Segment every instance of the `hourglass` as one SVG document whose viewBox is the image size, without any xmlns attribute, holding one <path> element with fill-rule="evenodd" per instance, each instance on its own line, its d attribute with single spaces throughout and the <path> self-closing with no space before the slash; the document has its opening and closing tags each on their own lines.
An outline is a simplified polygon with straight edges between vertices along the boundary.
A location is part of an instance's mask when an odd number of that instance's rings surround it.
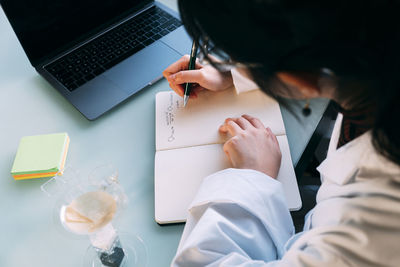
<svg viewBox="0 0 400 267">
<path fill-rule="evenodd" d="M 71 168 L 66 169 L 62 176 L 57 176 L 51 179 L 42 185 L 42 190 L 49 195 L 57 197 L 56 205 L 54 211 L 54 217 L 57 224 L 62 226 L 63 230 L 76 235 L 89 237 L 90 245 L 85 254 L 83 266 L 107 266 L 114 267 L 137 266 L 141 267 L 146 266 L 147 260 L 147 251 L 143 241 L 140 237 L 126 232 L 118 231 L 114 226 L 113 221 L 120 216 L 127 203 L 127 197 L 118 181 L 118 172 L 110 163 L 96 168 L 91 173 L 87 179 L 79 179 L 78 173 Z"/>
</svg>

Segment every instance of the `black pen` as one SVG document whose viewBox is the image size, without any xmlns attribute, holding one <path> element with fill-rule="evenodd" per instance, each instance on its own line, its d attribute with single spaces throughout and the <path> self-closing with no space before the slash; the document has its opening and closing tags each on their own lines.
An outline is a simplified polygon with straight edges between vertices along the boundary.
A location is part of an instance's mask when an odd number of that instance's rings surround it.
<svg viewBox="0 0 400 267">
<path fill-rule="evenodd" d="M 197 43 L 194 39 L 192 46 L 189 62 L 188 70 L 192 70 L 195 69 L 195 65 L 197 53 L 198 48 Z M 190 94 L 192 85 L 192 83 L 186 83 L 185 87 L 184 96 L 184 107 L 185 107 L 189 99 Z"/>
</svg>

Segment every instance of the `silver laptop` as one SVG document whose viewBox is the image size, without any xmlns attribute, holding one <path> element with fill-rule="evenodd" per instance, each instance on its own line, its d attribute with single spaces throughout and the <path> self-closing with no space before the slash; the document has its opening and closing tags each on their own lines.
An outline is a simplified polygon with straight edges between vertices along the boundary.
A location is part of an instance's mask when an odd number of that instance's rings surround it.
<svg viewBox="0 0 400 267">
<path fill-rule="evenodd" d="M 40 1 L 22 0 L 0 0 L 3 9 L 33 67 L 89 120 L 94 120 L 134 94 L 158 80 L 162 77 L 162 71 L 170 64 L 178 59 L 184 54 L 190 52 L 191 42 L 180 21 L 178 14 L 160 3 L 149 0 L 81 0 L 77 1 L 65 0 L 44 0 Z"/>
</svg>

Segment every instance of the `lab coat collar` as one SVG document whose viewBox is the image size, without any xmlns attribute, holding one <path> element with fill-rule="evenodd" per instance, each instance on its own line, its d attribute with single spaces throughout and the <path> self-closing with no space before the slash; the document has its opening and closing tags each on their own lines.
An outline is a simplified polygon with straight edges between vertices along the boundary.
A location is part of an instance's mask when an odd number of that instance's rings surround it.
<svg viewBox="0 0 400 267">
<path fill-rule="evenodd" d="M 400 181 L 400 166 L 392 162 L 378 153 L 373 146 L 372 141 L 371 131 L 369 131 L 334 151 L 330 151 L 329 155 L 326 160 L 323 161 L 317 169 L 320 172 L 322 181 L 329 181 L 333 183 L 341 185 L 353 182 L 359 172 L 370 173 L 371 177 L 384 176 L 389 177 L 394 180 Z"/>
</svg>

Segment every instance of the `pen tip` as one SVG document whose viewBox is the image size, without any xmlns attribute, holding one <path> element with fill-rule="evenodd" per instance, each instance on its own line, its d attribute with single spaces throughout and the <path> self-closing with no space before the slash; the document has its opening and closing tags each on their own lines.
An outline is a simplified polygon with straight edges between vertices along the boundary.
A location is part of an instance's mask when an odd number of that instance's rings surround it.
<svg viewBox="0 0 400 267">
<path fill-rule="evenodd" d="M 183 106 L 185 107 L 188 101 L 189 97 L 188 95 L 184 95 L 184 105 Z"/>
</svg>

